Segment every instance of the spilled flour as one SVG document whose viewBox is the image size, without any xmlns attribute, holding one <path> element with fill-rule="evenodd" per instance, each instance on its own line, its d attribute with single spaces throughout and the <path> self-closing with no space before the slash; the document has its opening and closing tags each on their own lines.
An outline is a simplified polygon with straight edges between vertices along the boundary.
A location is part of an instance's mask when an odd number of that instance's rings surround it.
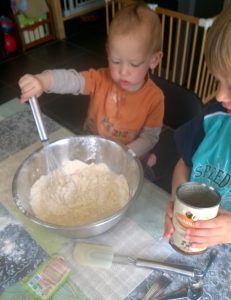
<svg viewBox="0 0 231 300">
<path fill-rule="evenodd" d="M 68 161 L 60 168 L 53 171 L 46 175 L 40 177 L 34 184 L 31 189 L 30 198 L 30 204 L 35 215 L 40 219 L 53 224 L 66 225 L 84 224 L 93 222 L 109 216 L 125 206 L 129 199 L 129 188 L 126 179 L 123 175 L 119 175 L 113 172 L 104 163 L 96 164 L 87 164 L 78 160 Z"/>
</svg>

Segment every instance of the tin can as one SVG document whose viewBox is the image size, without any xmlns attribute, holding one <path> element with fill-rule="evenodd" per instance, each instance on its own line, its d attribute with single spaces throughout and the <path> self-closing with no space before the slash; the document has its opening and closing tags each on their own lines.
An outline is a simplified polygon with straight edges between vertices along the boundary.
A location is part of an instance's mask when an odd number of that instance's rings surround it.
<svg viewBox="0 0 231 300">
<path fill-rule="evenodd" d="M 174 203 L 173 218 L 173 222 L 175 229 L 173 234 L 170 239 L 170 243 L 174 249 L 184 254 L 199 254 L 204 252 L 207 248 L 193 248 L 190 241 L 184 239 L 186 228 L 192 228 L 195 221 L 202 220 L 208 220 L 213 218 L 217 215 L 221 198 L 214 188 L 201 183 L 191 182 L 186 182 L 179 186 L 176 191 L 176 198 Z"/>
</svg>

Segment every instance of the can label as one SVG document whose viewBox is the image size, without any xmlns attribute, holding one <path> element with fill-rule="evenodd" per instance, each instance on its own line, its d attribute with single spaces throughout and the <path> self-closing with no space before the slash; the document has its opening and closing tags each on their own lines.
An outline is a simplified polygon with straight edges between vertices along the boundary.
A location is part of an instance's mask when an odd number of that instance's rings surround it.
<svg viewBox="0 0 231 300">
<path fill-rule="evenodd" d="M 186 182 L 178 187 L 176 193 L 176 198 L 174 204 L 173 219 L 173 223 L 175 230 L 173 234 L 170 239 L 170 244 L 177 250 L 185 254 L 198 254 L 205 251 L 207 248 L 195 248 L 191 246 L 191 242 L 185 239 L 185 232 L 188 228 L 192 228 L 197 220 L 208 220 L 213 218 L 217 215 L 219 207 L 220 201 L 221 200 L 219 194 L 213 188 L 203 184 L 192 182 Z"/>
</svg>

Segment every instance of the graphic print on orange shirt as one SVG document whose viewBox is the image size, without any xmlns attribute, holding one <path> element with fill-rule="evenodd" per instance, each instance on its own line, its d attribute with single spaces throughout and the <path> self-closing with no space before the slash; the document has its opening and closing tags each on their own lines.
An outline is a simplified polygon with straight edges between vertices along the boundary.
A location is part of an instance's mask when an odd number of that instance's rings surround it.
<svg viewBox="0 0 231 300">
<path fill-rule="evenodd" d="M 114 128 L 114 126 L 109 120 L 107 116 L 105 116 L 102 121 L 103 126 L 108 133 L 110 133 L 110 137 L 111 136 L 115 138 L 122 138 L 130 141 L 134 140 L 137 135 L 137 133 L 133 132 L 118 130 Z"/>
</svg>

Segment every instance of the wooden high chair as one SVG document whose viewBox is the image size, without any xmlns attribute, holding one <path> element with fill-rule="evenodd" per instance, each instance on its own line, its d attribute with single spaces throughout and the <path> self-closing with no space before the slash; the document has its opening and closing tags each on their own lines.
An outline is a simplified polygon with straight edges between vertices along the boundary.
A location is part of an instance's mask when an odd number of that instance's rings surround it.
<svg viewBox="0 0 231 300">
<path fill-rule="evenodd" d="M 208 70 L 204 57 L 204 51 L 206 38 L 208 29 L 212 25 L 214 18 L 210 19 L 203 19 L 163 8 L 150 4 L 150 7 L 156 11 L 160 18 L 162 25 L 162 50 L 164 54 L 163 59 L 155 71 L 155 75 L 170 81 L 191 90 L 205 103 L 214 97 L 217 89 L 217 82 L 214 76 Z M 114 16 L 117 10 L 121 9 L 121 7 L 129 2 L 125 0 L 105 0 L 106 20 L 107 32 L 108 32 L 110 21 Z"/>
<path fill-rule="evenodd" d="M 116 12 L 121 9 L 121 7 L 127 3 L 129 2 L 125 0 L 105 0 L 105 4 L 106 22 L 106 29 L 107 33 L 109 32 L 109 28 L 110 22 L 115 15 Z"/>
</svg>

